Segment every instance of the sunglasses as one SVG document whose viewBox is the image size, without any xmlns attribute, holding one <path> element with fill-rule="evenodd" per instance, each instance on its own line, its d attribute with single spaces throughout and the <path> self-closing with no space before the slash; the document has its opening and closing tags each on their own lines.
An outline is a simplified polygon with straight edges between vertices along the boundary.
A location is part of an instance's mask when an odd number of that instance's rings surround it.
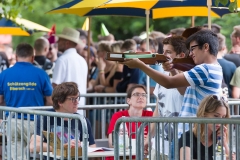
<svg viewBox="0 0 240 160">
<path fill-rule="evenodd" d="M 221 102 L 228 103 L 228 99 L 224 96 L 222 96 L 212 95 L 211 97 L 216 100 L 223 101 Z"/>
</svg>

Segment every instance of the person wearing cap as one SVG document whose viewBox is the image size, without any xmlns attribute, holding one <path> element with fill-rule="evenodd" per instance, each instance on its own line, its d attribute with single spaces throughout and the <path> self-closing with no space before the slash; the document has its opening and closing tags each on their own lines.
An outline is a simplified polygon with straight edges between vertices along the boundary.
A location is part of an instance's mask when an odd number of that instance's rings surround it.
<svg viewBox="0 0 240 160">
<path fill-rule="evenodd" d="M 62 52 L 62 55 L 57 59 L 53 73 L 53 77 L 52 82 L 53 87 L 64 82 L 73 82 L 77 83 L 80 93 L 85 94 L 86 92 L 87 81 L 88 67 L 86 62 L 85 59 L 78 54 L 75 47 L 80 43 L 79 39 L 80 33 L 76 30 L 71 28 L 65 27 L 62 32 L 61 34 L 57 35 L 59 39 L 58 42 L 58 50 Z M 85 99 L 86 98 L 82 97 L 81 98 L 79 105 L 84 105 L 85 103 Z M 83 114 L 83 110 L 79 110 L 78 113 Z"/>
</svg>

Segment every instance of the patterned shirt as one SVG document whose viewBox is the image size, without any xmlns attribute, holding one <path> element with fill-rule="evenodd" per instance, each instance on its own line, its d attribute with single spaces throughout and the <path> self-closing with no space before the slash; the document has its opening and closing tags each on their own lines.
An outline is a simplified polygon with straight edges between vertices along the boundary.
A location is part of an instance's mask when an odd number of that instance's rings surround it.
<svg viewBox="0 0 240 160">
<path fill-rule="evenodd" d="M 220 65 L 218 64 L 201 64 L 188 71 L 184 72 L 184 75 L 186 79 L 190 85 L 186 90 L 183 101 L 182 108 L 180 112 L 179 117 L 196 116 L 197 110 L 200 103 L 206 96 L 211 95 L 219 95 L 221 92 L 221 85 L 223 77 L 222 73 L 222 69 Z M 178 132 L 179 139 L 183 131 L 183 125 L 181 122 L 178 127 L 179 128 Z M 189 130 L 189 126 L 187 124 L 185 128 L 186 129 L 185 131 Z"/>
</svg>

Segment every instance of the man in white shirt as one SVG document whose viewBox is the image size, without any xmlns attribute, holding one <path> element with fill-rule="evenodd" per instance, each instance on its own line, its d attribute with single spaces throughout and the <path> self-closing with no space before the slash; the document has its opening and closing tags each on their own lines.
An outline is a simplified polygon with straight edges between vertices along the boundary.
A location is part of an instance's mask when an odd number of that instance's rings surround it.
<svg viewBox="0 0 240 160">
<path fill-rule="evenodd" d="M 58 50 L 62 52 L 63 52 L 62 56 L 57 59 L 53 73 L 53 78 L 52 83 L 53 87 L 64 82 L 73 82 L 77 83 L 78 87 L 79 90 L 81 94 L 86 94 L 87 82 L 88 67 L 86 62 L 77 52 L 75 48 L 80 42 L 79 38 L 80 34 L 77 30 L 70 28 L 64 28 L 62 32 L 63 33 L 57 36 L 59 37 L 58 44 Z M 82 97 L 81 98 L 79 105 L 84 105 L 85 103 L 85 99 L 86 98 Z M 78 113 L 83 114 L 83 110 L 78 110 Z"/>
</svg>

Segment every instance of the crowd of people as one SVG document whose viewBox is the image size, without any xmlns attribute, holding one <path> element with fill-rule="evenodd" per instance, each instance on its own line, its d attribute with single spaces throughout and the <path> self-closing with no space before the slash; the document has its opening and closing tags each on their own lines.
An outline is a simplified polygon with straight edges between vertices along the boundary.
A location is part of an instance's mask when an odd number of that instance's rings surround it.
<svg viewBox="0 0 240 160">
<path fill-rule="evenodd" d="M 168 35 L 155 31 L 150 33 L 149 49 L 150 53 L 165 54 L 169 59 L 191 57 L 196 66 L 190 70 L 184 72 L 180 70 L 174 69 L 172 61 L 165 62 L 160 65 L 147 65 L 138 59 L 130 59 L 123 62 L 111 61 L 106 60 L 107 53 L 112 52 L 147 52 L 146 39 L 141 36 L 135 36 L 131 39 L 121 40 L 116 41 L 114 35 L 110 34 L 107 36 L 99 36 L 99 42 L 87 44 L 88 35 L 86 31 L 73 29 L 68 27 L 64 28 L 61 34 L 40 37 L 34 43 L 33 48 L 30 44 L 22 43 L 18 45 L 15 52 L 16 62 L 12 63 L 12 57 L 3 52 L 0 54 L 1 58 L 0 89 L 0 104 L 6 106 L 12 107 L 43 106 L 53 106 L 52 112 L 75 113 L 86 115 L 83 110 L 77 110 L 78 105 L 85 105 L 86 101 L 84 97 L 80 97 L 80 94 L 93 93 L 127 93 L 126 102 L 130 107 L 126 110 L 117 112 L 112 115 L 107 133 L 109 140 L 109 147 L 113 147 L 112 138 L 112 133 L 116 120 L 122 116 L 131 117 L 140 117 L 145 116 L 152 117 L 186 117 L 190 116 L 207 117 L 229 118 L 230 111 L 227 103 L 222 101 L 220 97 L 235 98 L 240 98 L 240 26 L 235 26 L 231 35 L 232 46 L 229 54 L 226 45 L 226 38 L 220 33 L 221 27 L 213 23 L 211 31 L 204 27 L 180 28 L 171 30 Z M 154 112 L 144 110 L 147 103 L 146 80 L 146 76 L 150 76 L 150 94 L 155 95 L 156 99 L 156 107 Z M 30 151 L 39 151 L 41 137 L 40 136 L 40 121 L 38 118 L 37 123 L 37 138 L 31 137 L 30 147 Z M 88 139 L 90 147 L 95 147 L 94 137 L 91 125 L 86 117 L 89 135 Z M 183 128 L 188 131 L 190 126 L 179 123 L 178 130 L 178 137 L 182 143 Z M 183 154 L 188 157 L 190 153 L 189 148 L 189 141 L 186 141 L 185 154 L 180 144 L 180 160 Z M 150 125 L 149 134 L 147 128 L 144 136 L 154 138 L 155 129 L 154 125 Z M 11 143 L 12 150 L 21 145 L 21 138 L 27 139 L 18 135 L 18 140 Z M 217 135 L 226 137 L 224 144 L 226 154 L 229 154 L 227 139 L 227 135 L 221 135 L 219 131 Z M 164 133 L 165 136 L 161 138 L 168 142 L 173 142 L 173 136 Z M 193 129 L 193 135 L 197 138 L 196 132 L 204 132 L 203 130 L 198 131 L 195 125 Z M 20 134 L 22 127 L 12 128 L 12 134 L 16 129 Z M 34 127 L 34 121 L 31 121 L 31 135 L 33 134 Z M 234 109 L 234 114 L 239 114 L 239 109 L 237 105 Z M 212 145 L 212 136 L 210 133 L 209 140 L 209 145 Z M 21 156 L 18 152 L 13 154 L 13 158 Z M 70 144 L 74 146 L 76 142 L 73 139 Z M 18 126 L 26 125 L 18 121 Z M 146 149 L 150 142 L 145 141 Z M 202 145 L 205 146 L 204 139 L 201 139 Z M 229 129 L 225 125 L 224 133 Z M 81 134 L 81 123 L 79 123 L 79 129 Z M 131 127 L 135 131 L 135 123 Z M 43 144 L 44 150 L 46 149 L 46 143 Z M 29 145 L 24 140 L 24 146 Z M 187 131 L 186 136 L 192 134 Z M 68 128 L 68 123 L 63 125 Z M 82 139 L 80 134 L 79 143 Z M 37 148 L 34 149 L 35 141 Z M 209 124 L 210 132 L 212 126 Z M 51 125 L 54 120 L 50 120 Z M 61 126 L 60 119 L 58 125 Z M 161 132 L 166 132 L 163 128 Z M 34 116 L 29 118 L 33 120 Z M 15 124 L 16 120 L 11 122 Z M 24 132 L 30 132 L 25 129 Z M 46 125 L 42 128 L 46 129 Z M 173 151 L 174 143 L 172 143 Z M 204 153 L 204 149 L 200 150 Z"/>
</svg>

